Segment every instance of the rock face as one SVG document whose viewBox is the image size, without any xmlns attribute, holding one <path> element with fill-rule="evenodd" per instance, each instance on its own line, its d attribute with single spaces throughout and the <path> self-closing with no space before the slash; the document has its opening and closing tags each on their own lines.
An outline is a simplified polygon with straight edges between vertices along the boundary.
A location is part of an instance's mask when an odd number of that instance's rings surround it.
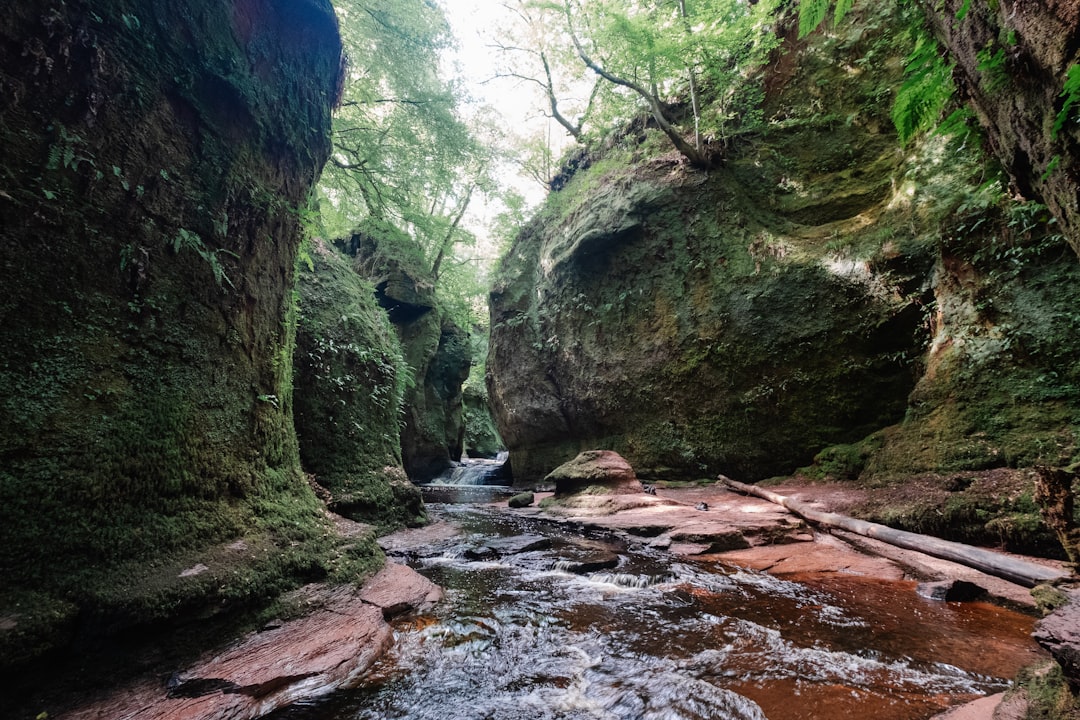
<svg viewBox="0 0 1080 720">
<path fill-rule="evenodd" d="M 300 473 L 293 427 L 289 377 L 293 335 L 289 318 L 294 260 L 299 241 L 298 212 L 328 155 L 331 111 L 342 79 L 340 42 L 332 6 L 325 0 L 288 3 L 194 0 L 166 3 L 15 1 L 6 4 L 0 35 L 0 141 L 3 145 L 0 244 L 5 289 L 0 305 L 0 560 L 5 589 L 0 594 L 0 664 L 17 662 L 68 640 L 82 617 L 113 628 L 256 598 L 312 567 L 326 528 L 317 500 Z M 200 551 L 244 536 L 263 552 L 236 555 L 231 572 L 180 578 L 176 570 L 197 565 Z"/>
<path fill-rule="evenodd" d="M 1016 204 L 980 186 L 988 159 L 958 141 L 931 136 L 901 150 L 887 114 L 908 48 L 896 38 L 905 21 L 864 3 L 846 30 L 785 42 L 791 54 L 773 64 L 763 81 L 765 122 L 752 142 L 733 142 L 726 167 L 703 174 L 658 149 L 649 131 L 632 131 L 601 153 L 585 158 L 516 240 L 500 268 L 493 291 L 488 393 L 519 485 L 528 485 L 586 447 L 609 447 L 625 456 L 641 478 L 727 474 L 749 480 L 790 473 L 816 456 L 821 473 L 899 481 L 914 474 L 1046 465 L 1065 467 L 1078 458 L 1070 433 L 1080 410 L 1080 321 L 1071 310 L 1080 300 L 1080 269 L 1042 207 Z M 845 52 L 862 71 L 843 73 Z"/>
<path fill-rule="evenodd" d="M 644 492 L 632 467 L 617 453 L 605 450 L 591 450 L 580 453 L 572 460 L 559 466 L 544 478 L 545 483 L 554 483 L 556 497 L 573 494 L 590 488 L 603 491 L 610 494 L 635 494 Z"/>
<path fill-rule="evenodd" d="M 482 382 L 466 384 L 463 390 L 463 402 L 465 433 L 464 438 L 464 449 L 468 457 L 494 459 L 502 449 L 503 445 L 495 424 L 491 411 L 486 389 Z"/>
<path fill-rule="evenodd" d="M 406 371 L 398 339 L 383 309 L 376 302 L 372 286 L 356 274 L 346 257 L 317 238 L 311 242 L 310 265 L 299 263 L 299 313 L 296 349 L 294 353 L 295 419 L 303 465 L 330 494 L 329 505 L 335 511 L 353 519 L 371 522 L 385 528 L 419 524 L 427 518 L 419 489 L 409 482 L 402 467 L 399 439 L 399 421 Z"/>
<path fill-rule="evenodd" d="M 1065 90 L 1069 72 L 1080 73 L 1080 49 L 1075 40 L 1080 30 L 1080 8 L 1069 0 L 1023 1 L 1012 3 L 967 3 L 963 0 L 947 0 L 943 3 L 923 3 L 935 32 L 956 64 L 955 71 L 960 91 L 987 132 L 994 153 L 1001 161 L 1016 189 L 1026 197 L 1040 200 L 1048 206 L 1074 250 L 1080 253 L 1080 129 L 1076 105 L 1060 116 L 1069 95 Z M 1080 88 L 1074 88 L 1068 102 L 1080 101 Z"/>
<path fill-rule="evenodd" d="M 921 234 L 928 229 L 906 209 L 913 186 L 887 116 L 888 104 L 868 101 L 896 83 L 905 50 L 894 39 L 865 39 L 888 58 L 862 73 L 838 73 L 839 60 L 822 63 L 820 53 L 843 53 L 842 47 L 816 47 L 791 62 L 778 62 L 767 81 L 766 124 L 754 145 L 735 148 L 726 168 L 707 173 L 686 168 L 675 154 L 656 151 L 649 132 L 629 136 L 574 175 L 518 237 L 502 265 L 493 291 L 489 391 L 501 434 L 509 450 L 516 482 L 529 483 L 586 447 L 608 446 L 627 457 L 641 476 L 714 476 L 718 471 L 754 479 L 784 472 L 808 461 L 821 446 L 860 438 L 901 418 L 913 382 L 912 363 L 919 353 L 925 286 L 935 259 Z M 848 117 L 846 124 L 823 118 Z"/>
<path fill-rule="evenodd" d="M 406 611 L 428 608 L 443 597 L 440 588 L 404 565 L 389 564 L 359 590 L 348 585 L 331 589 L 317 587 L 303 588 L 301 599 L 310 609 L 303 618 L 275 624 L 243 638 L 220 653 L 172 676 L 166 683 L 146 682 L 131 686 L 89 706 L 60 716 L 66 720 L 112 720 L 123 718 L 174 720 L 201 720 L 207 718 L 254 719 L 301 700 L 309 700 L 352 685 L 393 642 L 393 631 L 384 620 Z"/>
<path fill-rule="evenodd" d="M 1051 654 L 1061 666 L 1065 677 L 1074 693 L 1080 692 L 1080 593 L 1074 590 L 1068 593 L 1068 602 L 1037 623 L 1033 633 L 1034 639 Z"/>
<path fill-rule="evenodd" d="M 406 362 L 415 380 L 406 388 L 404 400 L 405 416 L 400 435 L 402 458 L 408 477 L 415 482 L 425 482 L 439 475 L 462 456 L 464 436 L 462 386 L 469 373 L 471 358 L 468 334 L 449 319 L 436 300 L 433 286 L 423 270 L 403 258 L 397 257 L 371 234 L 359 233 L 337 244 L 355 257 L 358 273 L 374 282 L 378 302 L 388 313 L 397 330 Z"/>
</svg>

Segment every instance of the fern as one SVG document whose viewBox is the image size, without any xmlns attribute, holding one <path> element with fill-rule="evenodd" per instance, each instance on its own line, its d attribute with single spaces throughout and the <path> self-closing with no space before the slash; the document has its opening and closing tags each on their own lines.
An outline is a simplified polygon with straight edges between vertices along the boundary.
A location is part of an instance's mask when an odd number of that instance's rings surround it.
<svg viewBox="0 0 1080 720">
<path fill-rule="evenodd" d="M 828 10 L 831 3 L 830 0 L 800 0 L 799 11 L 799 39 L 803 38 L 815 30 L 824 20 L 828 14 Z M 837 0 L 834 10 L 834 23 L 840 23 L 853 6 L 854 0 Z"/>
<path fill-rule="evenodd" d="M 851 10 L 854 0 L 837 0 L 836 6 L 834 12 L 834 22 L 839 24 L 850 10 Z"/>
<path fill-rule="evenodd" d="M 1080 65 L 1074 63 L 1067 70 L 1065 83 L 1060 96 L 1065 98 L 1062 108 L 1056 116 L 1052 131 L 1052 138 L 1057 139 L 1058 135 L 1068 121 L 1072 107 L 1080 98 Z"/>
<path fill-rule="evenodd" d="M 809 34 L 818 27 L 827 15 L 830 4 L 830 0 L 801 0 L 799 7 L 799 39 L 803 38 Z M 846 2 L 850 4 L 849 0 L 840 0 L 841 4 Z"/>
<path fill-rule="evenodd" d="M 1004 49 L 999 47 L 996 51 L 992 51 L 991 44 L 976 53 L 977 65 L 977 70 L 985 76 L 985 86 L 988 92 L 995 92 L 1001 89 L 1008 81 L 1008 76 L 1006 72 L 1006 57 Z"/>
<path fill-rule="evenodd" d="M 906 143 L 914 136 L 933 127 L 953 94 L 952 65 L 945 63 L 938 51 L 937 42 L 921 33 L 905 68 L 905 78 L 898 91 L 891 115 L 901 142 Z"/>
</svg>

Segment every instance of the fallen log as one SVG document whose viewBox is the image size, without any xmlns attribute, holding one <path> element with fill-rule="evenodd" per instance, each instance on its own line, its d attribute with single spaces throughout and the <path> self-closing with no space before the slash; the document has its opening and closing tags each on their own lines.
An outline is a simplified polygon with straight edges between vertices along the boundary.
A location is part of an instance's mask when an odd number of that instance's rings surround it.
<svg viewBox="0 0 1080 720">
<path fill-rule="evenodd" d="M 969 545 L 896 529 L 887 526 L 817 509 L 807 504 L 756 486 L 744 484 L 721 476 L 720 481 L 730 489 L 770 501 L 813 523 L 829 527 L 834 527 L 884 542 L 888 544 L 958 563 L 1027 587 L 1068 577 L 1065 572 Z"/>
</svg>

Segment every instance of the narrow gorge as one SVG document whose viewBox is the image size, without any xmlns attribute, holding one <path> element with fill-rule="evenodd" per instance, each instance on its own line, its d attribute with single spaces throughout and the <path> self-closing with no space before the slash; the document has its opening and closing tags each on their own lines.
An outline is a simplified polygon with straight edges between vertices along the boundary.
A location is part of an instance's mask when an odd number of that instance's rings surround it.
<svg viewBox="0 0 1080 720">
<path fill-rule="evenodd" d="M 976 718 L 1080 718 L 1076 571 L 1080 548 L 1075 492 L 1080 443 L 1080 9 L 1065 0 L 838 1 L 806 0 L 590 0 L 466 6 L 420 0 L 183 0 L 167 5 L 126 0 L 13 0 L 0 29 L 0 262 L 8 289 L 0 303 L 0 647 L 0 715 L 16 718 L 581 718 L 958 718 L 952 707 L 993 697 Z M 780 489 L 814 508 L 1010 555 L 1041 568 L 1029 588 L 852 537 L 732 491 L 726 479 Z M 482 80 L 465 78 L 465 46 L 480 41 Z M 531 110 L 513 116 L 526 88 Z"/>
</svg>

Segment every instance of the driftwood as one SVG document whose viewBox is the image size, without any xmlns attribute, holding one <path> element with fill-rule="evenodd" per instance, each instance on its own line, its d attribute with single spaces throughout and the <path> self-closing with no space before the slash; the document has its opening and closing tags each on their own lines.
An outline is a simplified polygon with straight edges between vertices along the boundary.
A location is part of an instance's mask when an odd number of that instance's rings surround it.
<svg viewBox="0 0 1080 720">
<path fill-rule="evenodd" d="M 721 477 L 721 481 L 730 489 L 764 499 L 782 506 L 797 515 L 813 523 L 841 529 L 884 542 L 888 544 L 958 563 L 1027 587 L 1066 578 L 1068 573 L 976 547 L 897 529 L 835 513 L 822 511 L 794 499 L 771 492 L 765 489 Z"/>
</svg>

